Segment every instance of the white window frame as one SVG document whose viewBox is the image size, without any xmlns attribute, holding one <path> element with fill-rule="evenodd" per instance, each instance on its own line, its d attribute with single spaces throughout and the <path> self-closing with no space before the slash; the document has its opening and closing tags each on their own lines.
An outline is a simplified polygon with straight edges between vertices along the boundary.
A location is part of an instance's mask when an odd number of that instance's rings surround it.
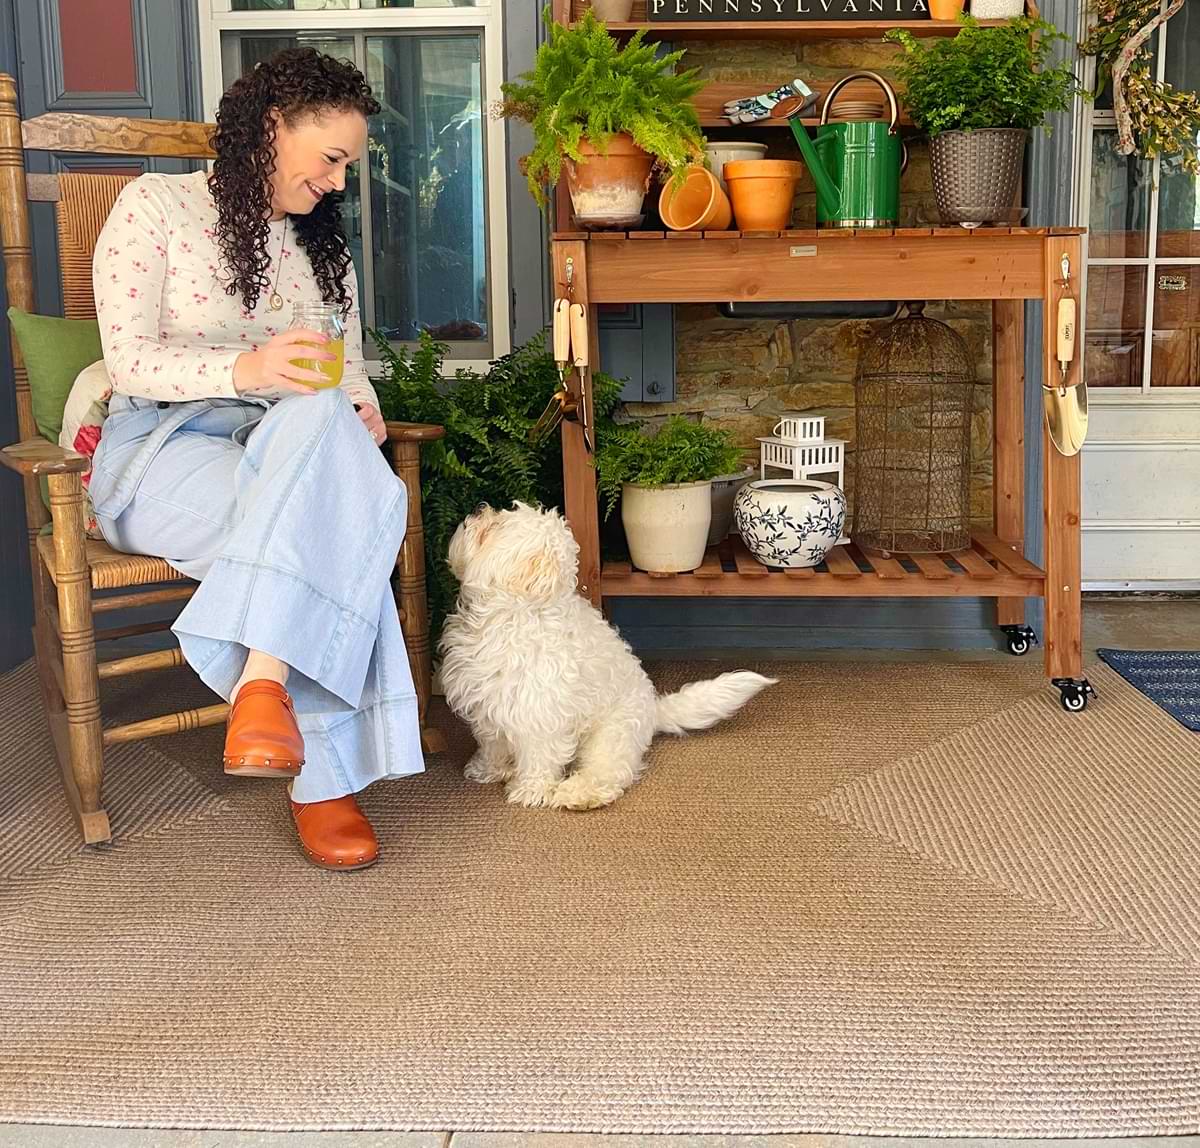
<svg viewBox="0 0 1200 1148">
<path fill-rule="evenodd" d="M 394 31 L 477 32 L 481 37 L 481 85 L 486 179 L 485 210 L 488 232 L 489 331 L 494 359 L 512 350 L 507 203 L 508 198 L 506 141 L 503 121 L 491 120 L 486 110 L 503 95 L 500 86 L 504 76 L 503 0 L 486 0 L 471 7 L 427 7 L 372 9 L 300 10 L 233 12 L 230 0 L 197 0 L 199 10 L 202 99 L 206 118 L 212 122 L 225 86 L 222 75 L 222 34 L 229 32 L 257 32 L 283 34 L 307 31 L 346 36 Z M 448 374 L 459 368 L 487 371 L 488 360 L 446 359 L 444 367 Z M 377 375 L 380 367 L 368 359 L 368 370 Z"/>
<path fill-rule="evenodd" d="M 1130 267 L 1147 269 L 1146 292 L 1143 326 L 1142 377 L 1141 386 L 1092 388 L 1092 400 L 1107 405 L 1140 404 L 1150 397 L 1195 399 L 1200 393 L 1200 385 L 1188 387 L 1152 387 L 1155 281 L 1158 268 L 1188 266 L 1200 268 L 1200 259 L 1158 256 L 1159 201 L 1162 163 L 1161 157 L 1155 156 L 1151 163 L 1149 214 L 1147 229 L 1147 255 L 1143 257 L 1099 258 L 1088 255 L 1086 267 Z M 1086 100 L 1081 103 L 1077 167 L 1081 174 L 1077 187 L 1079 221 L 1082 226 L 1090 227 L 1093 144 L 1095 130 L 1116 130 L 1115 114 L 1109 110 L 1096 110 L 1092 101 Z M 1158 51 L 1155 74 L 1158 83 L 1165 81 L 1167 56 L 1166 47 L 1170 24 L 1166 22 L 1154 32 Z M 1094 88 L 1096 77 L 1096 60 L 1089 57 L 1085 62 L 1084 83 L 1089 89 Z M 1090 6 L 1085 3 L 1082 27 L 1092 27 Z M 1168 0 L 1162 0 L 1162 10 L 1166 8 Z"/>
</svg>

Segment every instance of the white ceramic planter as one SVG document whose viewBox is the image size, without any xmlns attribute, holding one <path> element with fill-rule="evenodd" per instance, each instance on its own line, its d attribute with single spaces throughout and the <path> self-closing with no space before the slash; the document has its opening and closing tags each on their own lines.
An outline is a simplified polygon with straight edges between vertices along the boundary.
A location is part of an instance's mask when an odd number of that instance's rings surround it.
<svg viewBox="0 0 1200 1148">
<path fill-rule="evenodd" d="M 834 485 L 811 480 L 768 479 L 748 483 L 739 492 L 734 503 L 734 521 L 750 553 L 763 565 L 782 568 L 814 567 L 821 562 L 841 537 L 846 515 L 846 499 L 842 491 Z"/>
<path fill-rule="evenodd" d="M 970 0 L 970 10 L 972 15 L 979 19 L 1009 19 L 1025 15 L 1025 0 Z"/>
<path fill-rule="evenodd" d="M 768 145 L 755 142 L 720 141 L 707 143 L 705 150 L 710 169 L 720 182 L 723 189 L 728 195 L 728 189 L 723 176 L 724 163 L 743 160 L 760 160 L 765 158 Z"/>
<path fill-rule="evenodd" d="M 632 563 L 636 568 L 649 572 L 681 572 L 696 569 L 703 560 L 712 514 L 710 481 L 645 488 L 624 483 L 622 490 L 622 518 Z"/>
</svg>

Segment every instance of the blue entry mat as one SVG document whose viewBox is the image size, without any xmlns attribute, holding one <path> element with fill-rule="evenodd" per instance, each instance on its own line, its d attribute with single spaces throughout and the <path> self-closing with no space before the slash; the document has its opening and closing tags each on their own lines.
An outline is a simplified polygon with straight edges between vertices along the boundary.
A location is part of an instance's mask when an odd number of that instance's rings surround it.
<svg viewBox="0 0 1200 1148">
<path fill-rule="evenodd" d="M 1098 655 L 1125 679 L 1190 730 L 1200 732 L 1200 651 L 1131 651 L 1099 648 Z"/>
</svg>

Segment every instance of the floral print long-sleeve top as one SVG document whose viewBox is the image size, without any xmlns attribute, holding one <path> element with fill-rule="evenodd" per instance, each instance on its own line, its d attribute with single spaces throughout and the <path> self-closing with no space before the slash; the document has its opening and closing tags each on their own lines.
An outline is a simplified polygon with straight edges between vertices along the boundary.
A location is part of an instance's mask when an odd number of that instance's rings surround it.
<svg viewBox="0 0 1200 1148">
<path fill-rule="evenodd" d="M 98 238 L 93 259 L 93 285 L 105 364 L 115 392 L 173 403 L 209 398 L 239 398 L 233 384 L 234 363 L 240 353 L 252 351 L 291 325 L 292 309 L 297 302 L 321 302 L 321 294 L 307 256 L 299 246 L 290 220 L 269 222 L 267 289 L 262 292 L 253 313 L 246 310 L 240 295 L 228 295 L 215 234 L 217 211 L 204 170 L 180 176 L 148 173 L 124 187 Z M 341 387 L 354 402 L 380 406 L 363 359 L 357 285 L 353 264 L 344 278 L 352 304 L 345 318 L 345 364 Z M 283 308 L 273 312 L 268 305 L 277 274 Z M 284 391 L 254 391 L 252 398 L 278 399 Z"/>
</svg>

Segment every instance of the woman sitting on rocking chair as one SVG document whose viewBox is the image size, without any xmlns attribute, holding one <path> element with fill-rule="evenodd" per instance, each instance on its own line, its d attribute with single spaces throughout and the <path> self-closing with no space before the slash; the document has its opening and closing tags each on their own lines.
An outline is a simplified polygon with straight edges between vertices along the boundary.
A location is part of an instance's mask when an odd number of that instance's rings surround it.
<svg viewBox="0 0 1200 1148">
<path fill-rule="evenodd" d="M 388 580 L 406 524 L 406 490 L 378 451 L 386 432 L 362 357 L 356 279 L 339 213 L 348 167 L 365 149 L 367 117 L 380 111 L 363 76 L 351 65 L 306 48 L 282 51 L 233 84 L 219 103 L 213 173 L 141 176 L 124 189 L 97 242 L 93 278 L 104 354 L 114 393 L 94 462 L 90 493 L 105 540 L 122 551 L 160 556 L 201 584 L 173 626 L 186 659 L 208 685 L 232 703 L 223 755 L 227 774 L 291 778 L 290 803 L 304 853 L 314 863 L 332 869 L 364 868 L 379 856 L 375 835 L 352 795 L 373 781 L 422 771 L 416 695 Z M 288 329 L 296 305 L 333 303 L 345 323 L 344 372 L 339 386 L 313 389 L 330 379 L 296 360 L 337 364 L 337 347 L 312 330 Z"/>
</svg>

